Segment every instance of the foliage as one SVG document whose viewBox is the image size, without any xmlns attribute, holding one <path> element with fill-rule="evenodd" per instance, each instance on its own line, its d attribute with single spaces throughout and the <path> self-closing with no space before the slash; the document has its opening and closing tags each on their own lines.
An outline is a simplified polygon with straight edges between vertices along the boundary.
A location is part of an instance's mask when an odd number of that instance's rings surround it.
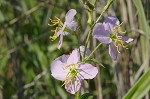
<svg viewBox="0 0 150 99">
<path fill-rule="evenodd" d="M 145 96 L 150 89 L 150 83 L 149 85 L 150 81 L 150 76 L 149 78 L 150 74 L 150 68 L 137 82 L 128 92 L 123 98 L 124 99 L 140 99 Z"/>
</svg>

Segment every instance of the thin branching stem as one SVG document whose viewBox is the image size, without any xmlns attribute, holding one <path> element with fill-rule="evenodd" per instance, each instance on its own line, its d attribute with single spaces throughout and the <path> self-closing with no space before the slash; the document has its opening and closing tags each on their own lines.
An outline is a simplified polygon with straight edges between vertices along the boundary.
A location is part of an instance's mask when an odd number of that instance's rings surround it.
<svg viewBox="0 0 150 99">
<path fill-rule="evenodd" d="M 101 45 L 103 43 L 99 43 L 96 47 L 91 53 L 85 60 L 88 60 L 94 53 Z"/>
<path fill-rule="evenodd" d="M 109 0 L 105 7 L 104 8 L 102 12 L 95 22 L 91 27 L 90 32 L 89 30 L 88 36 L 86 40 L 84 53 L 84 57 L 85 57 L 87 46 L 90 40 L 90 37 L 92 33 L 92 31 L 96 23 L 98 23 L 98 22 L 101 18 L 104 13 L 109 7 L 113 2 L 113 0 Z"/>
</svg>

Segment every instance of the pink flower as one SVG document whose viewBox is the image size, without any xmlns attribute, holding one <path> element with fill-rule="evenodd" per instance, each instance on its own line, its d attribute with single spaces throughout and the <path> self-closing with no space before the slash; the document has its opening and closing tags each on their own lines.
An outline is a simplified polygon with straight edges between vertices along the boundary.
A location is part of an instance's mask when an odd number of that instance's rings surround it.
<svg viewBox="0 0 150 99">
<path fill-rule="evenodd" d="M 58 49 L 60 49 L 62 45 L 63 39 L 63 35 L 68 35 L 68 33 L 63 30 L 66 28 L 66 27 L 74 31 L 76 30 L 77 24 L 74 20 L 74 16 L 76 15 L 76 10 L 74 9 L 70 9 L 67 13 L 65 17 L 65 21 L 63 26 L 61 30 L 58 31 L 57 36 L 61 35 L 60 36 L 60 39 L 58 45 Z"/>
<path fill-rule="evenodd" d="M 97 67 L 95 67 L 92 65 L 88 63 L 81 63 L 80 60 L 80 55 L 78 50 L 76 48 L 75 51 L 74 49 L 70 55 L 63 55 L 54 60 L 51 65 L 51 71 L 52 75 L 55 79 L 60 80 L 64 82 L 63 85 L 65 85 L 65 88 L 69 93 L 74 94 L 79 90 L 81 86 L 82 80 L 87 79 L 92 79 L 97 75 L 98 71 Z"/>
<path fill-rule="evenodd" d="M 75 9 L 70 9 L 67 13 L 65 17 L 65 20 L 64 25 L 60 20 L 60 19 L 56 17 L 56 20 L 54 20 L 50 19 L 50 20 L 52 24 L 47 24 L 50 26 L 60 25 L 59 26 L 58 28 L 57 26 L 55 30 L 51 30 L 54 32 L 54 35 L 49 37 L 53 40 L 52 41 L 56 39 L 58 37 L 60 37 L 58 44 L 58 49 L 60 49 L 62 45 L 63 39 L 63 35 L 68 35 L 69 33 L 65 31 L 64 32 L 65 28 L 67 28 L 71 30 L 75 31 L 77 26 L 77 22 L 74 21 L 74 17 L 76 14 L 77 13 Z"/>
<path fill-rule="evenodd" d="M 124 34 L 121 34 L 125 32 L 120 31 L 120 27 L 122 24 L 121 22 L 121 25 L 117 17 L 113 16 L 110 16 L 106 17 L 103 23 L 97 23 L 94 27 L 92 36 L 93 34 L 94 38 L 95 38 L 101 42 L 107 44 L 109 44 L 109 53 L 112 59 L 112 60 L 116 60 L 118 55 L 119 49 L 119 47 L 127 48 L 126 45 L 126 43 L 132 42 L 134 40 L 131 38 L 127 38 L 129 37 L 122 35 Z"/>
</svg>

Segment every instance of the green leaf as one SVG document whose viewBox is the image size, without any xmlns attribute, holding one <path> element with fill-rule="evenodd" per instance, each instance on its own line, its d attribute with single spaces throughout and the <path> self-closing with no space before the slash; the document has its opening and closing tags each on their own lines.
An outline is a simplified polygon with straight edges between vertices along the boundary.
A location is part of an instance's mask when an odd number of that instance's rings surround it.
<svg viewBox="0 0 150 99">
<path fill-rule="evenodd" d="M 104 68 L 106 67 L 97 60 L 93 58 L 89 59 L 84 61 L 87 62 L 91 63 L 92 62 L 99 65 L 100 66 L 104 67 Z"/>
<path fill-rule="evenodd" d="M 124 99 L 140 99 L 146 95 L 150 89 L 150 68 L 146 73 L 141 76 L 141 77 L 136 83 L 128 92 L 123 98 Z"/>
<path fill-rule="evenodd" d="M 93 98 L 93 94 L 89 93 L 86 93 L 80 96 L 82 97 L 79 99 L 92 99 Z"/>
<path fill-rule="evenodd" d="M 67 99 L 67 96 L 63 88 L 61 87 L 59 87 L 61 86 L 57 84 L 56 87 L 56 89 L 59 94 L 62 98 L 63 99 Z"/>
<path fill-rule="evenodd" d="M 138 14 L 140 18 L 141 22 L 143 28 L 146 33 L 147 36 L 149 36 L 150 34 L 149 30 L 150 32 L 150 26 L 149 28 L 148 21 L 146 19 L 145 13 L 143 12 L 145 12 L 144 9 L 143 4 L 142 6 L 142 1 L 140 0 L 133 0 L 133 2 L 137 9 Z"/>
</svg>

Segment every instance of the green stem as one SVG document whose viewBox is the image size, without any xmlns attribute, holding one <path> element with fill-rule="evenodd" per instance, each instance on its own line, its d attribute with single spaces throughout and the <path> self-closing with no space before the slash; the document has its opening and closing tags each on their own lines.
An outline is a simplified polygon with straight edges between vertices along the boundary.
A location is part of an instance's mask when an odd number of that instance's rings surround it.
<svg viewBox="0 0 150 99">
<path fill-rule="evenodd" d="M 96 21 L 93 25 L 92 28 L 94 27 L 96 23 L 100 20 L 103 14 L 109 7 L 113 2 L 113 0 L 109 0 L 105 7 L 104 7 L 102 12 L 99 17 L 98 17 Z"/>
<path fill-rule="evenodd" d="M 75 94 L 75 99 L 80 99 L 80 91 L 81 90 L 77 91 L 76 96 Z"/>
<path fill-rule="evenodd" d="M 91 53 L 85 60 L 88 60 L 93 54 L 101 45 L 103 43 L 99 43 L 96 47 Z"/>
<path fill-rule="evenodd" d="M 78 45 L 79 51 L 80 53 L 80 47 L 79 49 L 80 45 L 79 36 L 78 36 L 76 31 L 75 35 L 78 41 Z"/>
<path fill-rule="evenodd" d="M 85 57 L 87 46 L 90 39 L 90 36 L 92 32 L 92 30 L 90 30 L 88 34 L 88 38 L 87 36 L 85 47 L 84 52 L 84 57 Z"/>
<path fill-rule="evenodd" d="M 103 10 L 99 17 L 97 18 L 96 22 L 92 25 L 90 30 L 88 34 L 88 36 L 86 40 L 84 53 L 84 57 L 85 57 L 87 46 L 90 39 L 90 37 L 92 33 L 92 31 L 95 25 L 101 18 L 103 14 L 109 7 L 113 2 L 113 0 L 109 0 Z"/>
<path fill-rule="evenodd" d="M 90 12 L 88 13 L 89 17 L 88 22 L 90 27 L 90 31 L 89 32 L 86 40 L 84 53 L 83 57 L 85 57 L 86 53 L 87 46 L 90 39 L 90 36 L 92 32 L 93 26 L 92 28 L 93 24 L 92 26 L 93 20 L 93 12 Z"/>
<path fill-rule="evenodd" d="M 96 6 L 97 0 L 94 0 L 94 6 Z"/>
<path fill-rule="evenodd" d="M 88 38 L 87 36 L 85 47 L 84 56 L 85 57 L 87 46 L 90 39 L 90 37 L 92 33 L 92 31 L 95 25 L 100 19 L 105 11 L 104 9 L 101 14 L 96 21 L 92 26 L 88 34 Z"/>
</svg>

